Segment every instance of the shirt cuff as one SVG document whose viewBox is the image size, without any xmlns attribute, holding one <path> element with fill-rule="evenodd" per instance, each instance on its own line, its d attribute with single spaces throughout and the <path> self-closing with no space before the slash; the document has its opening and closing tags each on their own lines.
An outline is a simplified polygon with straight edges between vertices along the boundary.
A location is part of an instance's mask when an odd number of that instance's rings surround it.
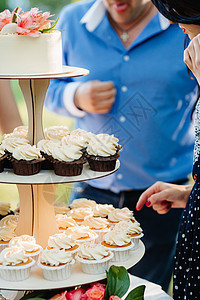
<svg viewBox="0 0 200 300">
<path fill-rule="evenodd" d="M 86 114 L 86 112 L 79 109 L 75 106 L 74 101 L 74 95 L 76 90 L 81 83 L 79 82 L 70 82 L 72 83 L 68 83 L 64 90 L 63 95 L 63 101 L 64 105 L 70 114 L 71 114 L 76 117 L 84 117 Z"/>
</svg>

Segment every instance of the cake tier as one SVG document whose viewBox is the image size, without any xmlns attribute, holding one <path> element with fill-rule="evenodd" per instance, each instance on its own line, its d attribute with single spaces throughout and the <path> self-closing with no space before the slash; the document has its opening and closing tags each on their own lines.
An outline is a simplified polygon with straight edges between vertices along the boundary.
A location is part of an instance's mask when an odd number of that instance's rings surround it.
<svg viewBox="0 0 200 300">
<path fill-rule="evenodd" d="M 0 35 L 0 73 L 6 75 L 29 74 L 44 74 L 49 73 L 54 74 L 58 73 L 62 71 L 62 50 L 61 33 L 57 30 L 50 33 L 44 33 L 37 37 L 33 37 L 21 35 L 13 34 L 4 35 Z"/>
</svg>

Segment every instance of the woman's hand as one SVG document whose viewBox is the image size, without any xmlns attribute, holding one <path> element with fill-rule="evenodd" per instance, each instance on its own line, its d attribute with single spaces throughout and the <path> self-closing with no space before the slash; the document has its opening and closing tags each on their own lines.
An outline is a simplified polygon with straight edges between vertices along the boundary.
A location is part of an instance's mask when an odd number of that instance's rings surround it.
<svg viewBox="0 0 200 300">
<path fill-rule="evenodd" d="M 160 214 L 164 214 L 168 212 L 171 208 L 185 208 L 190 193 L 192 188 L 192 185 L 179 185 L 162 182 L 158 181 L 146 190 L 140 197 L 138 201 L 136 206 L 136 210 L 141 210 L 144 205 L 151 207 Z"/>
<path fill-rule="evenodd" d="M 102 114 L 107 113 L 110 111 L 115 100 L 116 90 L 112 81 L 108 81 L 104 82 L 97 80 L 93 80 L 95 81 L 89 81 L 80 85 L 77 89 L 75 93 L 74 100 L 75 105 L 79 108 L 90 113 L 97 113 Z"/>
<path fill-rule="evenodd" d="M 188 67 L 197 79 L 199 86 L 200 84 L 200 34 L 197 35 L 197 36 L 192 39 L 189 45 L 184 52 L 184 61 Z"/>
</svg>

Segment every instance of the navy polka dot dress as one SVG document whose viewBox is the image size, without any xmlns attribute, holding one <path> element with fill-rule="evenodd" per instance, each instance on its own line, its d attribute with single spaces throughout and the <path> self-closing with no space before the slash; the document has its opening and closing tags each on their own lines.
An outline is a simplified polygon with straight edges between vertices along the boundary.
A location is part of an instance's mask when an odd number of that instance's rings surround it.
<svg viewBox="0 0 200 300">
<path fill-rule="evenodd" d="M 195 183 L 191 193 L 188 200 L 187 205 L 184 211 L 181 223 L 180 228 L 177 244 L 175 260 L 174 273 L 174 299 L 176 300 L 180 299 L 181 300 L 193 300 L 197 299 L 200 300 L 200 102 L 199 100 L 196 108 L 195 123 L 195 144 L 194 155 L 193 176 Z"/>
</svg>

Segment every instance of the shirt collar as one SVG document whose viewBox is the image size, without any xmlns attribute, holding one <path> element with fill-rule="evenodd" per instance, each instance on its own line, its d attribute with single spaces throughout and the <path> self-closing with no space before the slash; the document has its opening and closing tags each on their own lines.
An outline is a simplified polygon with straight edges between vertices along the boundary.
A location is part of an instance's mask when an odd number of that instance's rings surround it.
<svg viewBox="0 0 200 300">
<path fill-rule="evenodd" d="M 86 25 L 87 30 L 91 32 L 95 30 L 104 18 L 106 11 L 106 7 L 104 3 L 104 0 L 96 0 L 96 1 L 86 13 L 82 18 L 80 21 L 81 25 L 85 23 Z M 162 30 L 166 30 L 170 25 L 169 21 L 162 15 L 160 13 L 158 14 L 159 18 L 160 26 Z"/>
</svg>

